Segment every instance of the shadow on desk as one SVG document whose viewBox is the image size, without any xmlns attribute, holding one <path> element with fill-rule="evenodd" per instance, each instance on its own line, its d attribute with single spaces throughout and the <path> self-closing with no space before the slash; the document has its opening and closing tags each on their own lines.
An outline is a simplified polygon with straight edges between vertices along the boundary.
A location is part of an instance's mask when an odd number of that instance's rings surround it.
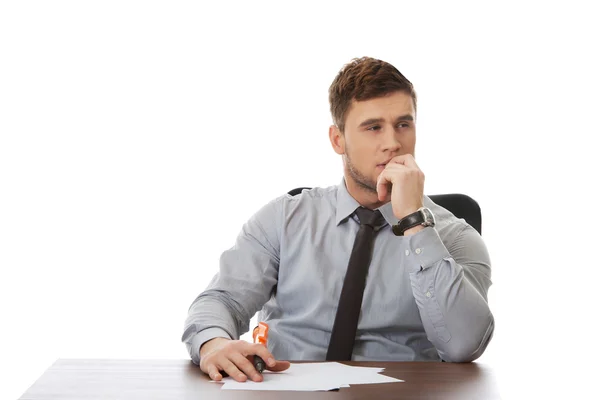
<svg viewBox="0 0 600 400">
<path fill-rule="evenodd" d="M 138 399 L 151 400 L 162 399 L 255 399 L 265 400 L 286 398 L 286 400 L 305 399 L 415 399 L 500 399 L 491 367 L 474 363 L 461 364 L 430 362 L 343 362 L 348 365 L 386 368 L 382 374 L 406 381 L 401 383 L 357 385 L 330 392 L 299 392 L 241 391 L 221 390 L 221 384 L 210 382 L 210 378 L 201 372 L 198 366 L 187 360 L 73 360 L 59 359 L 51 366 L 20 399 L 25 400 L 47 400 L 51 399 L 74 400 L 99 399 L 108 400 L 117 399 L 121 400 Z"/>
</svg>

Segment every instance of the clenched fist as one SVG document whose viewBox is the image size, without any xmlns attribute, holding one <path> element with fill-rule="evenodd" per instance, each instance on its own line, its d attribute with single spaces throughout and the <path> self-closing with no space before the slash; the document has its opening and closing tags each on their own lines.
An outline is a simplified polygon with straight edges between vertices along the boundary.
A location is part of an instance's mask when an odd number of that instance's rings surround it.
<svg viewBox="0 0 600 400">
<path fill-rule="evenodd" d="M 386 202 L 391 201 L 394 214 L 399 220 L 423 207 L 424 179 L 424 175 L 416 163 L 414 157 L 410 154 L 404 154 L 393 158 L 387 163 L 380 174 L 377 181 L 377 192 L 379 201 Z"/>
</svg>

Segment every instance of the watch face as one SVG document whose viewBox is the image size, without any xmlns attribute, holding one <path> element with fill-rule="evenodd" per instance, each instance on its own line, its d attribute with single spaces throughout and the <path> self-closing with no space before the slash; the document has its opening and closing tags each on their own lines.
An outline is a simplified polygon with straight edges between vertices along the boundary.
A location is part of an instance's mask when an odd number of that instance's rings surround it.
<svg viewBox="0 0 600 400">
<path fill-rule="evenodd" d="M 422 208 L 421 210 L 425 223 L 424 221 L 424 225 L 429 226 L 434 226 L 435 224 L 435 219 L 433 214 L 430 209 L 426 208 Z"/>
</svg>

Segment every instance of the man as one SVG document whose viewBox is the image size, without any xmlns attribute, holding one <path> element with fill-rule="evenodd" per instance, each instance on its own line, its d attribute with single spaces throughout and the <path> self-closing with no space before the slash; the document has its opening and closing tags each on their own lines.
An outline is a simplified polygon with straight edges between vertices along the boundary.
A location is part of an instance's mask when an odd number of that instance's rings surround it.
<svg viewBox="0 0 600 400">
<path fill-rule="evenodd" d="M 491 284 L 490 260 L 485 245 L 476 230 L 423 195 L 424 175 L 415 161 L 416 123 L 416 94 L 411 83 L 393 66 L 382 61 L 367 57 L 354 60 L 342 68 L 329 89 L 330 106 L 334 124 L 328 130 L 333 151 L 342 156 L 345 177 L 338 186 L 306 190 L 295 196 L 283 195 L 260 209 L 243 227 L 233 247 L 222 254 L 219 271 L 206 289 L 191 305 L 183 337 L 193 361 L 213 379 L 220 380 L 224 372 L 239 381 L 263 379 L 251 362 L 255 354 L 264 359 L 269 370 L 282 371 L 289 367 L 289 362 L 275 360 L 411 360 L 461 362 L 473 361 L 483 353 L 493 334 L 494 320 L 487 303 L 487 292 Z M 236 340 L 249 329 L 249 320 L 260 309 L 259 320 L 269 323 L 269 346 Z"/>
</svg>

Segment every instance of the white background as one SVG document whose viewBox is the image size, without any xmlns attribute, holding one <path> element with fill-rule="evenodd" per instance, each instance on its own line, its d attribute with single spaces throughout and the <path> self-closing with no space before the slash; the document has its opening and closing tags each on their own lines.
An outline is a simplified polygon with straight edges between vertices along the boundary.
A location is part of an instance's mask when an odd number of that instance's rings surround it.
<svg viewBox="0 0 600 400">
<path fill-rule="evenodd" d="M 219 254 L 232 245 L 243 222 L 267 201 L 297 186 L 332 186 L 341 180 L 341 162 L 328 143 L 329 114 L 327 89 L 341 66 L 352 58 L 367 55 L 391 62 L 414 83 L 418 94 L 417 160 L 426 175 L 426 193 L 464 192 L 478 200 L 483 210 L 484 236 L 493 260 L 493 283 L 488 297 L 496 319 L 496 333 L 481 361 L 492 366 L 506 399 L 542 392 L 558 396 L 562 389 L 584 394 L 597 361 L 598 305 L 597 155 L 599 78 L 597 13 L 587 3 L 563 2 L 476 3 L 382 2 L 248 2 L 202 5 L 198 2 L 116 1 L 5 1 L 0 6 L 0 399 L 16 399 L 58 358 L 188 358 L 180 338 L 187 308 L 217 270 Z"/>
</svg>

